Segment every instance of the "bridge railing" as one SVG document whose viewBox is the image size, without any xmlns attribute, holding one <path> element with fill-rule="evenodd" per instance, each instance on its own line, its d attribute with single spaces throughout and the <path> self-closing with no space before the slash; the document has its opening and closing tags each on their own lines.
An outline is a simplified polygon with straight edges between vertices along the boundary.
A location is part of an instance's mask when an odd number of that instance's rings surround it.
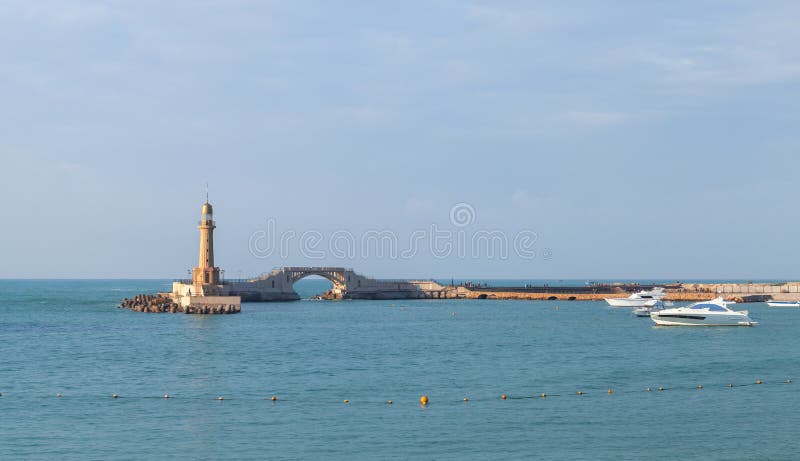
<svg viewBox="0 0 800 461">
<path fill-rule="evenodd" d="M 265 272 L 253 277 L 244 280 L 247 281 L 263 280 L 280 273 L 302 272 L 307 273 L 312 272 L 351 272 L 355 273 L 354 269 L 341 267 L 327 267 L 321 266 L 313 267 L 291 266 L 284 267 L 275 267 L 269 272 Z"/>
<path fill-rule="evenodd" d="M 355 271 L 351 268 L 337 267 L 330 267 L 320 266 L 312 267 L 292 266 L 279 268 L 282 270 L 289 272 L 348 272 L 346 271 L 353 272 Z"/>
<path fill-rule="evenodd" d="M 418 282 L 427 283 L 432 282 L 444 285 L 436 280 L 432 279 L 421 279 L 417 278 L 409 279 L 392 279 L 374 278 L 370 279 L 382 283 L 405 283 Z"/>
</svg>

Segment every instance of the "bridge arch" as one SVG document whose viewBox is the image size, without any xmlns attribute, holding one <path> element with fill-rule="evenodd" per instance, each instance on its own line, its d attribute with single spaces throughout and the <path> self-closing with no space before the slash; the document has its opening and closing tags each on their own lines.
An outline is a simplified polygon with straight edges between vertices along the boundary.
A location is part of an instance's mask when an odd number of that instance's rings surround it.
<svg viewBox="0 0 800 461">
<path fill-rule="evenodd" d="M 283 273 L 286 278 L 286 282 L 291 285 L 304 278 L 311 276 L 317 276 L 326 279 L 332 283 L 334 290 L 345 291 L 347 288 L 348 279 L 347 270 L 343 268 L 315 267 L 288 267 L 283 269 Z"/>
</svg>

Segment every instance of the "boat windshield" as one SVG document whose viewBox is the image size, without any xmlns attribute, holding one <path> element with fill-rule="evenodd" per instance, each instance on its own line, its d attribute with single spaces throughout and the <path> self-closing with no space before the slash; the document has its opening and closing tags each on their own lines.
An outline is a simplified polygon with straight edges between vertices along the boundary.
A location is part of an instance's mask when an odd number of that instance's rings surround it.
<svg viewBox="0 0 800 461">
<path fill-rule="evenodd" d="M 704 304 L 698 304 L 692 307 L 692 309 L 706 309 L 710 311 L 719 312 L 725 312 L 728 310 L 724 307 L 720 306 L 716 304 L 706 303 L 702 303 Z"/>
</svg>

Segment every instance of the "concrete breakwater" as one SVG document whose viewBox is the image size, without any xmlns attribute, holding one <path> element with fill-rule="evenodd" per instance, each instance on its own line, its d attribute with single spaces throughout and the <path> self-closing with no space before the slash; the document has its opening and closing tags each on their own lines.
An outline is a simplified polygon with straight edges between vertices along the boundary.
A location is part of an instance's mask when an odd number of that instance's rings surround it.
<svg viewBox="0 0 800 461">
<path fill-rule="evenodd" d="M 739 302 L 760 302 L 772 300 L 800 300 L 800 282 L 758 283 L 671 283 L 643 285 L 636 283 L 611 283 L 574 286 L 488 286 L 484 283 L 447 284 L 431 280 L 390 280 L 365 277 L 349 269 L 334 267 L 289 267 L 274 270 L 257 278 L 233 281 L 222 281 L 217 285 L 198 285 L 185 281 L 174 281 L 172 292 L 153 295 L 138 295 L 121 303 L 120 307 L 140 312 L 158 312 L 201 314 L 222 314 L 241 312 L 241 302 L 291 301 L 300 299 L 293 287 L 295 282 L 307 276 L 320 276 L 331 281 L 333 288 L 318 298 L 331 300 L 358 299 L 383 300 L 419 299 L 483 299 L 543 301 L 601 301 L 607 298 L 625 298 L 636 292 L 660 287 L 665 290 L 665 300 L 691 302 L 708 300 L 721 296 L 728 300 Z"/>
<path fill-rule="evenodd" d="M 622 284 L 623 283 L 588 286 L 519 286 L 495 287 L 478 284 L 445 285 L 430 281 L 421 282 L 409 281 L 403 284 L 396 284 L 380 281 L 368 291 L 361 289 L 351 290 L 347 288 L 339 290 L 331 290 L 321 295 L 321 299 L 331 300 L 350 299 L 484 299 L 546 301 L 602 301 L 607 298 L 624 298 L 635 292 L 660 287 L 665 289 L 665 300 L 672 301 L 692 302 L 709 300 L 719 296 L 735 302 L 762 302 L 772 300 L 793 300 L 800 299 L 800 283 L 774 284 L 763 283 L 745 284 L 717 284 L 679 283 L 656 285 Z"/>
<path fill-rule="evenodd" d="M 308 276 L 316 276 L 324 278 L 331 282 L 332 288 L 326 293 L 319 295 L 321 299 L 337 300 L 350 299 L 390 300 L 411 299 L 497 299 L 520 300 L 592 300 L 601 301 L 606 298 L 624 298 L 637 291 L 651 289 L 657 286 L 665 289 L 667 301 L 694 301 L 709 300 L 719 296 L 740 302 L 755 302 L 773 299 L 782 300 L 800 299 L 800 282 L 778 283 L 731 283 L 723 284 L 701 283 L 671 283 L 642 285 L 638 283 L 608 283 L 573 286 L 518 286 L 494 287 L 481 283 L 468 282 L 456 284 L 431 280 L 409 279 L 377 279 L 358 274 L 352 269 L 341 267 L 283 267 L 250 279 L 230 280 L 221 281 L 217 291 L 221 296 L 238 296 L 246 302 L 287 301 L 300 300 L 299 295 L 294 290 L 294 283 Z M 191 280 L 175 281 L 173 292 L 192 285 Z M 192 298 L 191 303 L 198 303 L 202 300 Z"/>
<path fill-rule="evenodd" d="M 162 294 L 155 295 L 145 294 L 141 294 L 132 298 L 124 298 L 117 308 L 125 308 L 136 312 L 155 313 L 172 313 L 195 314 L 233 314 L 241 312 L 240 305 L 234 304 L 216 304 L 182 305 L 171 298 Z"/>
<path fill-rule="evenodd" d="M 665 289 L 665 300 L 691 302 L 708 300 L 719 297 L 740 303 L 755 302 L 763 302 L 773 300 L 789 301 L 800 299 L 800 282 L 768 283 L 676 283 L 656 285 L 618 284 L 572 287 L 563 286 L 559 287 L 469 287 L 466 292 L 466 298 L 521 300 L 557 300 L 561 301 L 584 300 L 601 301 L 607 298 L 624 298 L 635 292 L 660 287 Z"/>
<path fill-rule="evenodd" d="M 496 289 L 490 290 L 471 290 L 467 297 L 469 299 L 492 299 L 515 300 L 528 300 L 591 301 L 602 301 L 607 298 L 627 298 L 631 293 L 593 293 L 561 291 L 541 292 L 528 292 L 503 289 L 501 286 Z M 698 292 L 667 292 L 664 299 L 670 301 L 694 301 L 709 300 L 715 298 L 714 294 Z"/>
</svg>

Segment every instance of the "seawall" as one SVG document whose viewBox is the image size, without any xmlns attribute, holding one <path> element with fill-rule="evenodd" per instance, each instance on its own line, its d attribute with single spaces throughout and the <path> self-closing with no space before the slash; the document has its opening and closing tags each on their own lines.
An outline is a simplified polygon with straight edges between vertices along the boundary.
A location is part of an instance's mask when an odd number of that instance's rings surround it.
<svg viewBox="0 0 800 461">
<path fill-rule="evenodd" d="M 709 300 L 720 296 L 737 302 L 761 302 L 771 300 L 780 300 L 787 301 L 800 299 L 800 282 L 766 283 L 681 283 L 662 285 L 666 292 L 665 301 L 696 301 Z M 599 301 L 609 298 L 623 298 L 640 289 L 650 289 L 654 286 L 643 286 L 615 284 L 596 288 L 584 287 L 533 287 L 527 288 L 507 287 L 468 288 L 467 298 L 474 299 L 560 300 L 565 301 L 577 300 L 592 301 Z"/>
<path fill-rule="evenodd" d="M 617 294 L 566 292 L 535 292 L 501 291 L 493 290 L 489 291 L 479 290 L 470 290 L 467 299 L 495 299 L 518 300 L 549 300 L 572 301 L 602 301 L 607 298 L 625 298 L 629 296 L 629 293 Z M 672 292 L 666 295 L 664 299 L 672 301 L 695 301 L 712 299 L 717 296 L 707 293 Z"/>
</svg>

